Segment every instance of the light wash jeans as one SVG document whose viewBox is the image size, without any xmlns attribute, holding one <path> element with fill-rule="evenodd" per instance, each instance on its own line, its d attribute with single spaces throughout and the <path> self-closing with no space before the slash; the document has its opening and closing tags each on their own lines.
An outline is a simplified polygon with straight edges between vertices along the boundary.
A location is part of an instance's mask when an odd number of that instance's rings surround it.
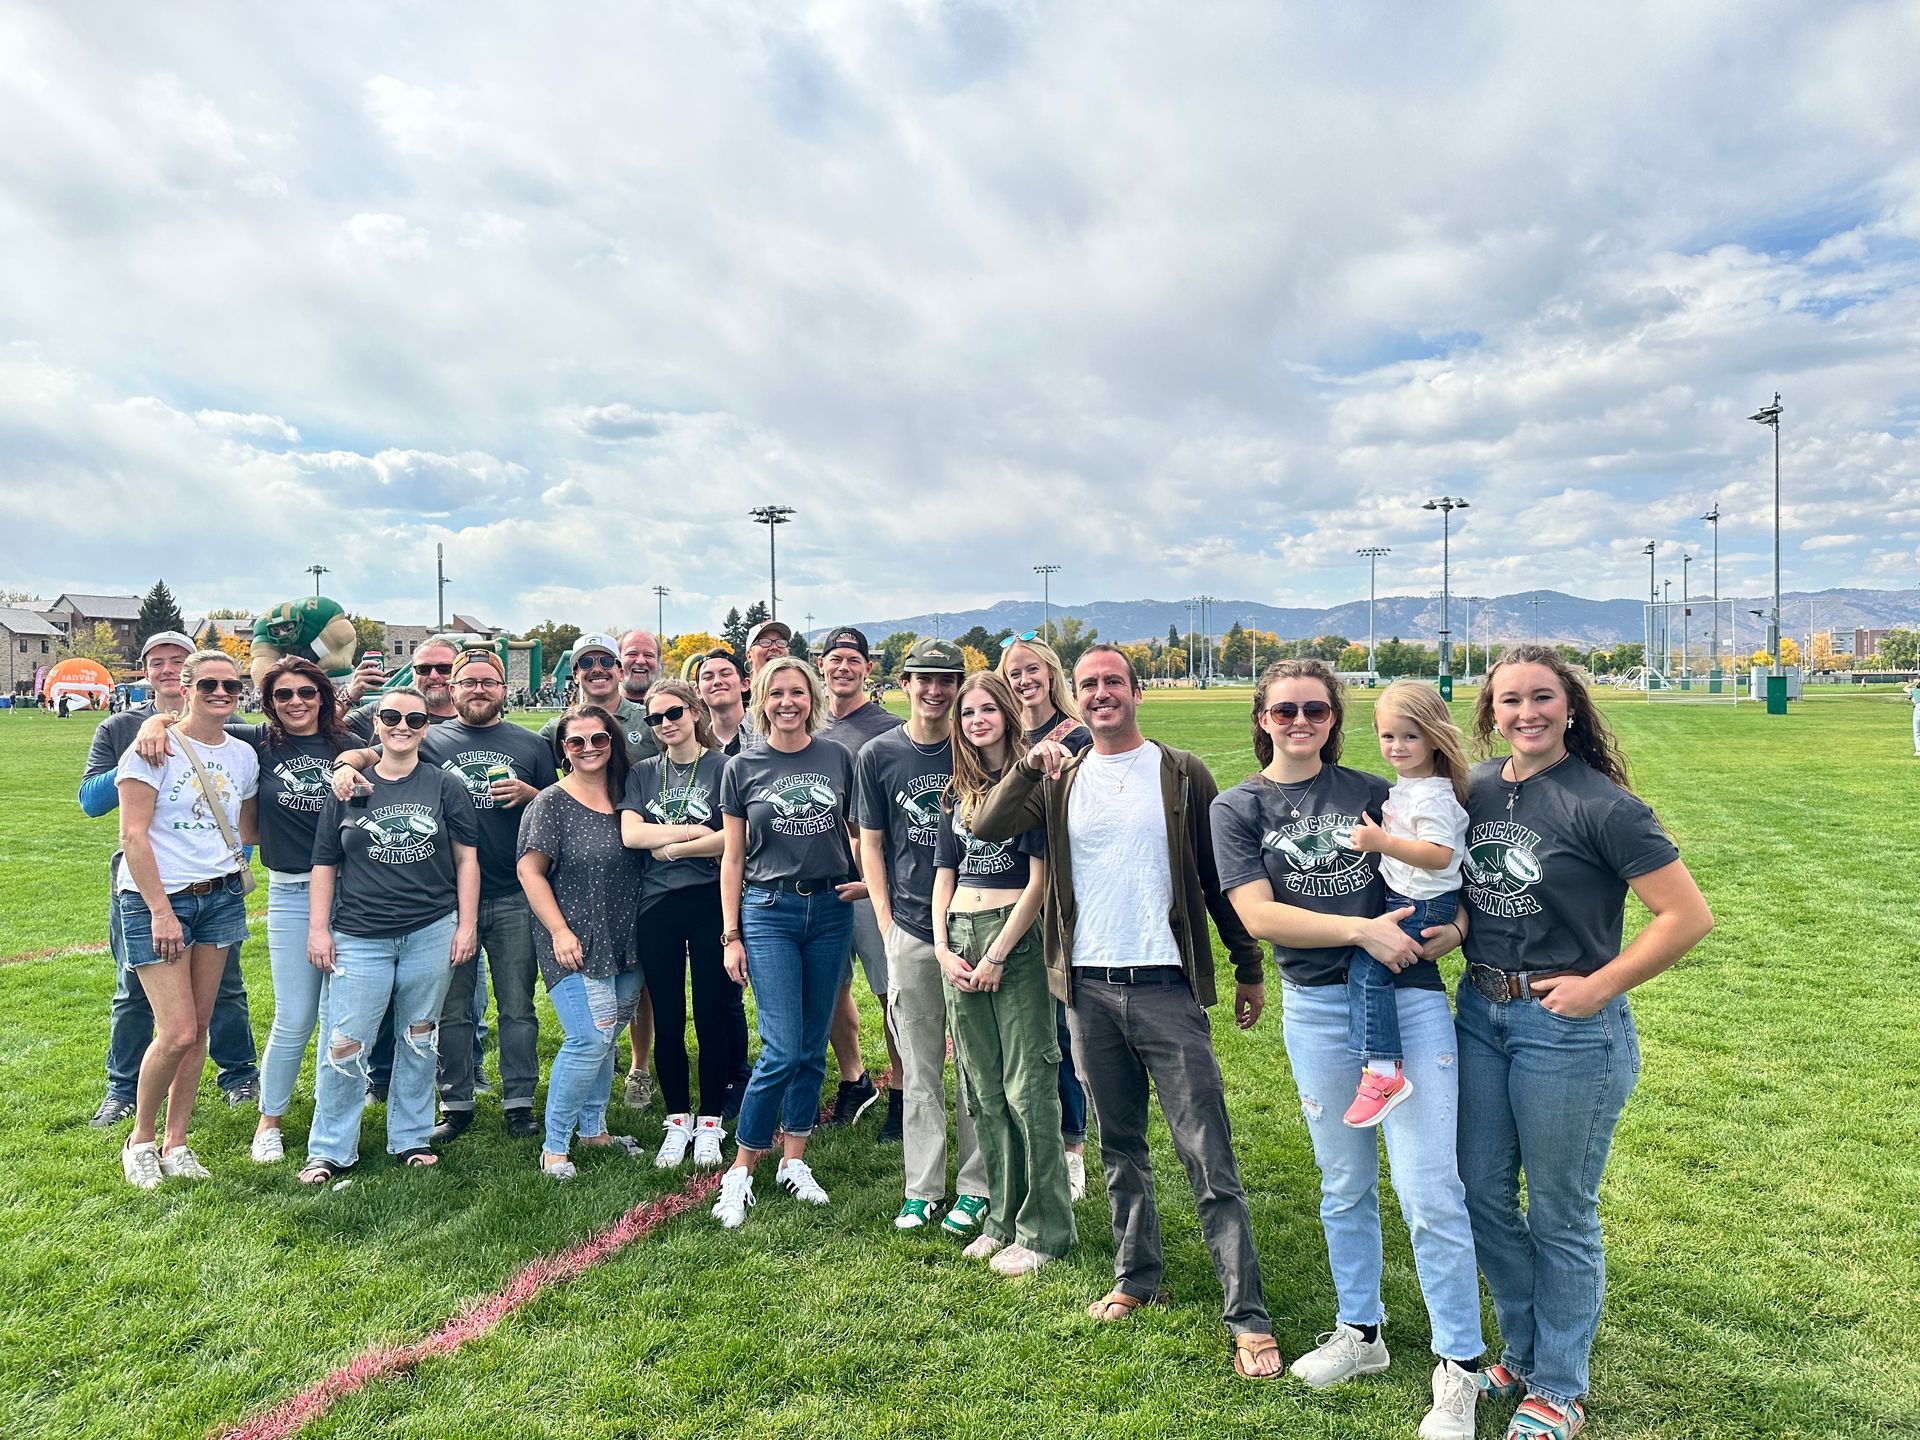
<svg viewBox="0 0 1920 1440">
<path fill-rule="evenodd" d="M 776 1119 L 789 1137 L 810 1136 L 817 1123 L 828 1033 L 845 970 L 853 923 L 852 906 L 839 900 L 830 884 L 810 896 L 760 888 L 748 883 L 741 901 L 741 925 L 762 1048 L 743 1096 L 736 1127 L 737 1145 L 753 1152 L 772 1148 Z"/>
<path fill-rule="evenodd" d="M 1461 1050 L 1459 1156 L 1481 1271 L 1487 1280 L 1505 1347 L 1501 1363 L 1528 1380 L 1528 1389 L 1561 1409 L 1589 1389 L 1589 1358 L 1603 1303 L 1605 1263 L 1598 1209 L 1599 1186 L 1616 1125 L 1642 1067 L 1638 1039 L 1625 996 L 1585 1019 L 1561 1018 L 1532 999 L 1494 1005 L 1463 981 L 1457 999 Z M 1524 1172 L 1528 1204 L 1520 1204 L 1520 1178 Z"/>
<path fill-rule="evenodd" d="M 569 973 L 549 991 L 550 999 L 565 1036 L 550 1068 L 545 1117 L 545 1151 L 555 1155 L 567 1155 L 575 1129 L 583 1138 L 604 1135 L 617 1039 L 631 1018 L 644 980 L 638 969 L 619 972 L 610 980 Z"/>
<path fill-rule="evenodd" d="M 366 1102 L 369 1057 L 390 999 L 394 1003 L 396 1040 L 387 1105 L 388 1153 L 396 1154 L 427 1146 L 434 1121 L 434 1093 L 440 1016 L 453 970 L 450 961 L 456 916 L 451 915 L 401 936 L 373 938 L 334 932 L 335 968 L 327 982 L 322 1002 L 329 1019 L 317 1068 L 315 1112 L 308 1145 L 309 1158 L 346 1166 L 357 1161 L 361 1118 Z M 355 1047 L 349 1054 L 335 1057 L 336 1047 Z"/>
<path fill-rule="evenodd" d="M 1444 1358 L 1471 1360 L 1484 1351 L 1473 1239 L 1455 1151 L 1459 1104 L 1459 1061 L 1453 1020 L 1444 991 L 1395 989 L 1405 1075 L 1413 1084 L 1413 1094 L 1387 1115 L 1378 1129 L 1348 1127 L 1341 1118 L 1360 1081 L 1364 1063 L 1349 1049 L 1349 995 L 1344 984 L 1305 987 L 1283 982 L 1283 1036 L 1321 1176 L 1320 1213 L 1335 1291 L 1338 1321 L 1353 1325 L 1377 1325 L 1385 1320 L 1382 1292 L 1383 1247 L 1379 1199 L 1379 1146 L 1384 1137 L 1391 1180 L 1409 1231 L 1419 1283 L 1428 1311 L 1433 1352 Z"/>
<path fill-rule="evenodd" d="M 274 1003 L 272 1026 L 262 1060 L 261 1115 L 278 1118 L 287 1112 L 305 1054 L 318 1025 L 326 975 L 307 960 L 310 883 L 307 879 L 276 878 L 270 878 L 266 922 Z"/>
</svg>

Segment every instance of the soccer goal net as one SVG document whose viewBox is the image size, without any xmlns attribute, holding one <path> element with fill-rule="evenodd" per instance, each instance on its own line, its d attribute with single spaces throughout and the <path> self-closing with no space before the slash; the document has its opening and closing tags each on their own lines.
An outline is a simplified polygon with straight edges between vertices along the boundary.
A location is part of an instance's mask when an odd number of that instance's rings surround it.
<svg viewBox="0 0 1920 1440">
<path fill-rule="evenodd" d="M 1645 604 L 1644 659 L 1639 686 L 1651 701 L 1678 701 L 1708 703 L 1735 703 L 1743 697 L 1736 662 L 1742 653 L 1736 622 L 1737 601 L 1695 599 L 1688 601 L 1664 601 Z M 1757 639 L 1749 625 L 1748 642 Z"/>
</svg>

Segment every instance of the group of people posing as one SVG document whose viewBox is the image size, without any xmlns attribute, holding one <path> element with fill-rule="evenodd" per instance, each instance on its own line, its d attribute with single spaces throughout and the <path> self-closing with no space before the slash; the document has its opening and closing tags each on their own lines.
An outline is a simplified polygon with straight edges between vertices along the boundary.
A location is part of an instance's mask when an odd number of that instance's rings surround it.
<svg viewBox="0 0 1920 1440">
<path fill-rule="evenodd" d="M 903 1143 L 902 1230 L 938 1225 L 1003 1276 L 1027 1275 L 1072 1249 L 1090 1100 L 1113 1223 L 1115 1284 L 1087 1312 L 1110 1324 L 1167 1301 L 1147 1121 L 1155 1093 L 1196 1200 L 1239 1376 L 1330 1385 L 1385 1368 L 1379 1140 L 1410 1234 L 1436 1360 L 1424 1440 L 1471 1437 L 1480 1400 L 1518 1399 L 1509 1437 L 1569 1437 L 1580 1429 L 1604 1281 L 1597 1194 L 1613 1131 L 1641 1064 L 1626 992 L 1676 961 L 1712 927 L 1708 908 L 1655 815 L 1628 789 L 1623 761 L 1580 676 L 1546 647 L 1513 648 L 1490 669 L 1473 717 L 1475 739 L 1510 751 L 1476 766 L 1432 687 L 1402 681 L 1378 697 L 1374 726 L 1397 783 L 1341 765 L 1345 688 L 1320 661 L 1279 661 L 1258 679 L 1251 726 L 1258 773 L 1222 794 L 1199 758 L 1141 734 L 1141 680 L 1119 648 L 1093 645 L 1068 673 L 1037 634 L 1008 642 L 996 670 L 967 674 L 957 645 L 923 638 L 902 662 L 905 723 L 868 698 L 869 642 L 851 627 L 827 635 L 816 667 L 789 655 L 777 622 L 663 680 L 652 635 L 583 636 L 572 652 L 581 699 L 538 735 L 503 719 L 505 677 L 494 652 L 431 641 L 414 658 L 415 681 L 349 708 L 380 677 L 365 669 L 342 695 L 306 660 L 283 659 L 263 683 L 264 726 L 233 722 L 241 681 L 228 658 L 159 635 L 142 655 L 160 710 L 103 723 L 81 802 L 101 814 L 101 777 L 119 791 L 124 862 L 115 857 L 117 990 L 103 1125 L 133 1115 L 122 1166 L 136 1186 L 207 1174 L 185 1140 L 208 1041 L 230 1099 L 253 1085 L 237 956 L 256 840 L 269 878 L 268 937 L 276 1003 L 252 1156 L 276 1162 L 296 1076 L 316 1029 L 321 1051 L 303 1182 L 322 1185 L 355 1165 L 367 1097 L 385 1095 L 388 1152 L 424 1167 L 474 1120 L 474 955 L 484 952 L 497 1001 L 501 1102 L 510 1134 L 543 1137 L 542 1171 L 567 1180 L 581 1147 L 640 1148 L 607 1128 L 619 1032 L 633 1033 L 626 1099 L 644 1103 L 650 1049 L 667 1115 L 655 1163 L 726 1165 L 712 1213 L 730 1231 L 750 1218 L 759 1164 L 775 1146 L 774 1188 L 807 1205 L 830 1200 L 807 1160 L 830 1049 L 840 1065 L 832 1120 L 849 1125 L 880 1097 L 859 1056 L 854 958 L 883 1006 L 892 1082 L 885 1128 Z M 1206 1010 L 1217 998 L 1210 923 L 1231 960 L 1235 1023 L 1251 1029 L 1265 1011 L 1263 940 L 1280 970 L 1283 1038 L 1321 1177 L 1321 1214 L 1337 1303 L 1333 1329 L 1286 1368 L 1273 1332 Z M 535 973 L 565 1031 L 536 1121 Z M 1506 1349 L 1485 1361 L 1478 1285 L 1485 1276 Z M 1461 946 L 1468 962 L 1451 1008 L 1436 961 Z M 1623 948 L 1624 895 L 1631 887 L 1653 919 Z M 688 988 L 698 1051 L 697 1105 L 685 1047 Z M 750 1063 L 742 987 L 752 988 L 759 1050 Z M 959 1084 L 945 1090 L 950 1037 Z"/>
</svg>

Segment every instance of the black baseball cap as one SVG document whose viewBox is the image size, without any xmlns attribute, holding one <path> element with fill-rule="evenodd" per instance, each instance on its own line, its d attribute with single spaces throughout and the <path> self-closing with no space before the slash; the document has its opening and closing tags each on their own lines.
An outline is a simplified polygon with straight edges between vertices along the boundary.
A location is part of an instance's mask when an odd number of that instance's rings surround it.
<svg viewBox="0 0 1920 1440">
<path fill-rule="evenodd" d="M 822 657 L 838 648 L 849 648 L 857 651 L 863 659 L 871 659 L 869 642 L 863 632 L 851 626 L 843 626 L 830 632 L 823 641 L 818 652 Z"/>
</svg>

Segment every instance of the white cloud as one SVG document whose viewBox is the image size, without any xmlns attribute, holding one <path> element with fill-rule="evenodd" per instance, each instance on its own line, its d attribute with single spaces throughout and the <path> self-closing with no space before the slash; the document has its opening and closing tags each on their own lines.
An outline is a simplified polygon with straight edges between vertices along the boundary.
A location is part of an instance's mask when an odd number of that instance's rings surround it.
<svg viewBox="0 0 1920 1440">
<path fill-rule="evenodd" d="M 390 258 L 408 260 L 425 259 L 430 247 L 430 237 L 425 230 L 399 215 L 387 213 L 361 213 L 351 216 L 341 227 L 342 238 L 348 243 Z"/>
</svg>

